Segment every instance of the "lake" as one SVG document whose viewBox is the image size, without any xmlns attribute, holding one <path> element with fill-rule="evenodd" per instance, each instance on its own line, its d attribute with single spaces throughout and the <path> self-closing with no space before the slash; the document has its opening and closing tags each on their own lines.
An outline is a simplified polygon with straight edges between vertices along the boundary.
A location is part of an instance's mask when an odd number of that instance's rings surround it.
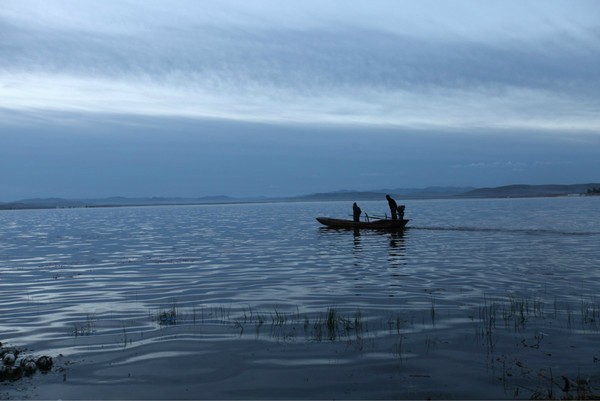
<svg viewBox="0 0 600 401">
<path fill-rule="evenodd" d="M 315 216 L 350 218 L 352 202 L 293 203 L 0 211 L 0 342 L 35 355 L 50 355 L 55 359 L 52 372 L 0 383 L 0 398 L 139 399 L 292 399 L 425 399 L 554 398 L 600 394 L 600 225 L 600 199 L 596 197 L 568 197 L 560 198 L 405 201 L 409 228 L 403 233 L 332 230 L 320 227 Z M 364 213 L 381 214 L 387 211 L 386 201 L 359 203 Z"/>
</svg>

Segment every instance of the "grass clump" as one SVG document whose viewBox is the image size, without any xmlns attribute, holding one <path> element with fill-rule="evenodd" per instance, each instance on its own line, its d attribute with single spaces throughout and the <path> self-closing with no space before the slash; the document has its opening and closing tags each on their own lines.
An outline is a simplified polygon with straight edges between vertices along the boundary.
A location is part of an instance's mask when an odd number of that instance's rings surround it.
<svg viewBox="0 0 600 401">
<path fill-rule="evenodd" d="M 156 320 L 160 326 L 168 326 L 177 325 L 178 321 L 178 317 L 179 315 L 177 306 L 174 303 L 171 307 L 164 309 L 159 310 L 156 315 Z"/>
<path fill-rule="evenodd" d="M 550 369 L 550 377 L 540 373 L 540 377 L 546 380 L 545 385 L 542 385 L 531 394 L 531 399 L 538 400 L 600 400 L 600 393 L 592 387 L 590 377 L 585 378 L 579 375 L 574 380 L 564 375 L 559 378 L 555 378 Z"/>
<path fill-rule="evenodd" d="M 96 331 L 96 323 L 95 325 L 96 320 L 95 315 L 87 314 L 85 323 L 79 324 L 74 324 L 73 330 L 72 332 L 75 337 L 80 336 L 88 336 L 94 334 Z"/>
<path fill-rule="evenodd" d="M 329 308 L 327 312 L 327 314 L 326 325 L 330 341 L 334 341 L 336 339 L 338 330 L 338 314 L 336 309 L 334 308 Z"/>
</svg>

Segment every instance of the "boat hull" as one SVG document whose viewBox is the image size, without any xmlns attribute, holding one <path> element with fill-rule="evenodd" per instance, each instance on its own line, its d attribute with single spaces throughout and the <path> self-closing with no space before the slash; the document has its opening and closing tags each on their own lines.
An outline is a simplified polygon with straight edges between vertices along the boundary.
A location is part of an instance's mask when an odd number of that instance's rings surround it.
<svg viewBox="0 0 600 401">
<path fill-rule="evenodd" d="M 400 220 L 383 219 L 366 222 L 364 221 L 357 222 L 350 220 L 332 218 L 322 217 L 315 218 L 322 224 L 330 228 L 341 229 L 362 229 L 385 230 L 400 230 L 404 229 L 409 220 L 404 219 Z"/>
</svg>

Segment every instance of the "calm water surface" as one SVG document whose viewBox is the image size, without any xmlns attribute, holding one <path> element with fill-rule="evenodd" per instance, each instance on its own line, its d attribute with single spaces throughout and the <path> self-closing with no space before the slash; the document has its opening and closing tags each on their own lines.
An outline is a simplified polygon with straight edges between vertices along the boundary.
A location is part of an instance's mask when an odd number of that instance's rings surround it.
<svg viewBox="0 0 600 401">
<path fill-rule="evenodd" d="M 63 341 L 83 332 L 93 339 L 128 328 L 151 331 L 161 329 L 155 316 L 172 307 L 187 313 L 187 322 L 215 318 L 218 310 L 233 321 L 245 311 L 274 311 L 313 316 L 334 307 L 340 314 L 360 311 L 371 319 L 386 319 L 400 312 L 414 324 L 435 309 L 439 325 L 463 324 L 490 300 L 517 296 L 541 301 L 547 305 L 572 304 L 576 310 L 588 298 L 592 304 L 600 288 L 600 199 L 591 197 L 542 199 L 406 201 L 406 217 L 412 220 L 404 234 L 342 231 L 320 228 L 315 216 L 347 217 L 351 210 L 351 202 L 265 204 L 122 208 L 72 209 L 0 212 L 0 340 L 53 353 L 86 354 L 77 343 Z M 361 202 L 362 210 L 374 214 L 386 212 L 386 202 Z"/>
</svg>

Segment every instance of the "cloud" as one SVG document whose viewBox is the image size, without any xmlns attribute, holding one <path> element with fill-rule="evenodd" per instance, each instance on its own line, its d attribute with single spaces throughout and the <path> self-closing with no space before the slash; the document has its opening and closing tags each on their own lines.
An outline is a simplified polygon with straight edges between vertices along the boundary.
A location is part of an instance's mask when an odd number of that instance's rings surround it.
<svg viewBox="0 0 600 401">
<path fill-rule="evenodd" d="M 379 1 L 367 6 L 360 2 L 304 2 L 295 4 L 271 1 L 175 2 L 143 2 L 7 1 L 0 13 L 0 107 L 12 110 L 42 110 L 226 119 L 258 122 L 383 125 L 419 128 L 487 128 L 600 131 L 600 28 L 592 13 L 600 8 L 593 2 L 564 3 L 555 1 L 540 11 L 539 4 L 527 2 L 448 3 Z"/>
<path fill-rule="evenodd" d="M 503 88 L 501 94 L 489 89 L 470 90 L 435 88 L 412 90 L 381 90 L 371 87 L 313 89 L 310 94 L 275 86 L 262 86 L 256 83 L 217 83 L 205 77 L 197 77 L 195 81 L 179 80 L 173 77 L 174 82 L 155 80 L 151 78 L 113 78 L 64 75 L 45 75 L 39 74 L 14 74 L 4 81 L 10 81 L 1 88 L 0 106 L 7 109 L 61 111 L 112 114 L 124 114 L 228 119 L 258 122 L 385 125 L 404 127 L 448 129 L 469 128 L 537 129 L 554 131 L 573 130 L 587 131 L 600 127 L 600 121 L 595 102 L 549 91 L 524 89 L 517 87 Z"/>
</svg>

